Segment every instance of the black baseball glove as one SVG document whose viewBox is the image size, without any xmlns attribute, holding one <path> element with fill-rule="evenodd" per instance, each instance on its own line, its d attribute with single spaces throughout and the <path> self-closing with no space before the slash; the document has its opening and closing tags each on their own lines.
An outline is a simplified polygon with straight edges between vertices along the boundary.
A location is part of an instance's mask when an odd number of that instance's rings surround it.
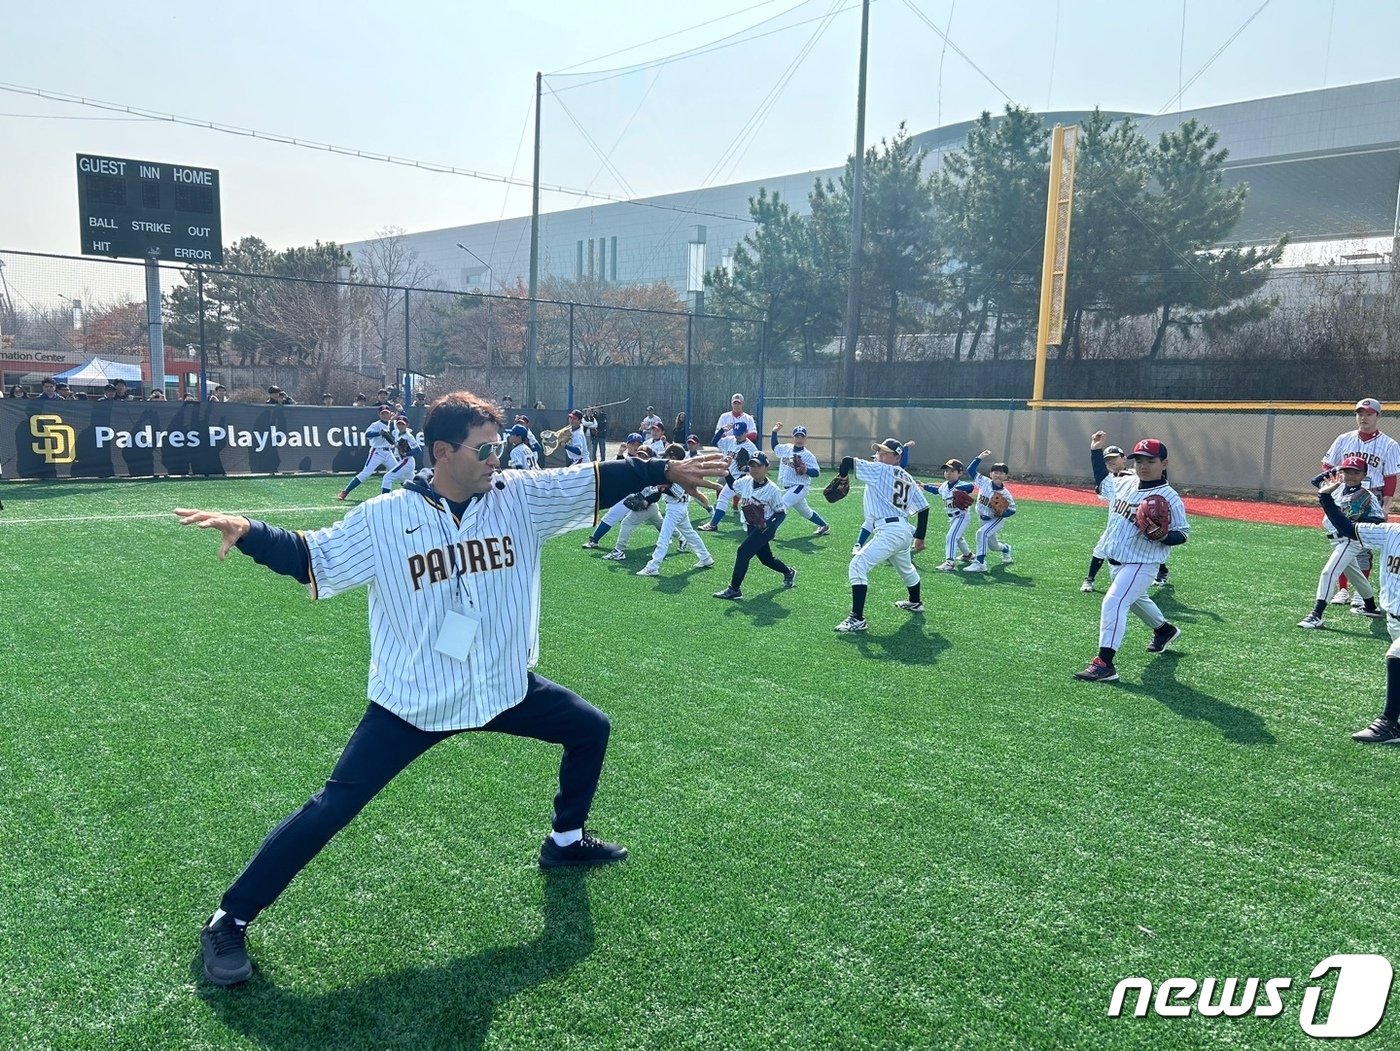
<svg viewBox="0 0 1400 1051">
<path fill-rule="evenodd" d="M 823 496 L 827 502 L 834 503 L 844 499 L 849 493 L 850 484 L 849 477 L 845 475 L 836 474 L 823 490 Z"/>
<path fill-rule="evenodd" d="M 639 494 L 632 494 L 624 498 L 623 502 L 625 507 L 632 511 L 639 512 L 646 510 L 648 506 L 648 502 L 645 497 Z"/>
</svg>

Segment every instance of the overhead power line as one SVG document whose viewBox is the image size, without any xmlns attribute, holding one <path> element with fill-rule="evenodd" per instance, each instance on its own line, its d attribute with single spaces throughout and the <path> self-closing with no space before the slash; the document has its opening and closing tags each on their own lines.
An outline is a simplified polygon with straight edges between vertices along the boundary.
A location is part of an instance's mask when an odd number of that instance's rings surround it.
<svg viewBox="0 0 1400 1051">
<path fill-rule="evenodd" d="M 8 92 L 127 114 L 150 121 L 164 122 L 306 149 L 426 171 L 524 187 L 533 186 L 530 180 L 435 162 L 418 160 L 356 148 L 340 146 L 288 135 L 229 125 L 216 122 L 37 88 L 0 82 L 0 91 Z M 541 184 L 542 190 L 563 195 L 751 223 L 752 217 L 694 209 L 552 184 Z"/>
</svg>

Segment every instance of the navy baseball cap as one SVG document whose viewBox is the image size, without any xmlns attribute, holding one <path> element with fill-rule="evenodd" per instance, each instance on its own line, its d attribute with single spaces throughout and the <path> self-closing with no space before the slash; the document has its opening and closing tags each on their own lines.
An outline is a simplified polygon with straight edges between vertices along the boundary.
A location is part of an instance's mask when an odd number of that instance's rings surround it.
<svg viewBox="0 0 1400 1051">
<path fill-rule="evenodd" d="M 1125 455 L 1123 449 L 1115 445 L 1108 445 L 1103 451 L 1105 458 L 1120 457 Z"/>
<path fill-rule="evenodd" d="M 516 415 L 515 422 L 529 425 L 529 420 L 527 416 L 523 414 Z"/>
<path fill-rule="evenodd" d="M 771 464 L 768 457 L 765 452 L 758 452 L 750 457 L 749 462 L 749 466 L 757 465 L 767 467 Z"/>
<path fill-rule="evenodd" d="M 808 436 L 808 429 L 804 426 L 798 425 L 793 428 L 792 433 L 793 437 L 800 436 Z"/>
<path fill-rule="evenodd" d="M 582 419 L 582 414 L 578 409 L 568 411 L 568 417 Z"/>
<path fill-rule="evenodd" d="M 509 434 L 517 437 L 524 438 L 528 438 L 528 430 L 524 425 L 516 424 L 510 430 Z"/>
<path fill-rule="evenodd" d="M 1135 445 L 1129 459 L 1146 458 L 1167 459 L 1167 446 L 1158 439 L 1146 438 L 1141 440 Z"/>
<path fill-rule="evenodd" d="M 626 436 L 625 443 L 637 443 L 639 444 L 644 440 L 641 434 L 637 432 L 631 432 Z"/>
<path fill-rule="evenodd" d="M 692 443 L 699 444 L 699 437 L 695 434 L 690 434 L 686 440 L 688 444 Z"/>
<path fill-rule="evenodd" d="M 747 434 L 747 424 L 743 422 L 737 422 L 733 424 L 733 433 L 737 436 L 741 436 Z"/>
<path fill-rule="evenodd" d="M 378 407 L 378 411 L 382 413 L 386 412 L 393 413 L 393 407 L 387 404 L 383 404 Z"/>
<path fill-rule="evenodd" d="M 876 443 L 871 447 L 876 450 L 883 450 L 896 455 L 902 454 L 904 446 L 896 439 L 892 438 L 888 438 L 878 443 Z"/>
</svg>

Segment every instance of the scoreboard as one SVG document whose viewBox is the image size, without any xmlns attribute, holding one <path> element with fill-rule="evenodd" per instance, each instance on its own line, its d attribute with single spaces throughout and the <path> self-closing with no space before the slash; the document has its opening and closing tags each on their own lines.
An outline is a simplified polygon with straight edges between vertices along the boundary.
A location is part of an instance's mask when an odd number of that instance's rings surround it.
<svg viewBox="0 0 1400 1051">
<path fill-rule="evenodd" d="M 80 154 L 76 155 L 82 254 L 197 263 L 222 263 L 222 249 L 218 170 L 200 167 Z"/>
</svg>

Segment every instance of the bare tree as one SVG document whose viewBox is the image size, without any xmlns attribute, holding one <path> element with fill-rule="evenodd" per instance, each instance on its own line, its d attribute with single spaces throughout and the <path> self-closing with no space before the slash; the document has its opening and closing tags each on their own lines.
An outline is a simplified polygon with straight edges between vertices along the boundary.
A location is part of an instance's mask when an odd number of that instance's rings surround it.
<svg viewBox="0 0 1400 1051">
<path fill-rule="evenodd" d="M 406 289 L 429 287 L 433 279 L 433 270 L 419 258 L 407 239 L 403 228 L 390 226 L 379 231 L 377 237 L 356 254 L 356 266 L 363 284 L 371 355 L 379 363 L 383 381 L 387 382 L 392 362 L 396 363 L 405 350 L 405 295 L 409 296 L 409 321 L 413 328 L 433 323 L 428 313 L 430 296 L 422 294 L 413 297 Z"/>
</svg>

